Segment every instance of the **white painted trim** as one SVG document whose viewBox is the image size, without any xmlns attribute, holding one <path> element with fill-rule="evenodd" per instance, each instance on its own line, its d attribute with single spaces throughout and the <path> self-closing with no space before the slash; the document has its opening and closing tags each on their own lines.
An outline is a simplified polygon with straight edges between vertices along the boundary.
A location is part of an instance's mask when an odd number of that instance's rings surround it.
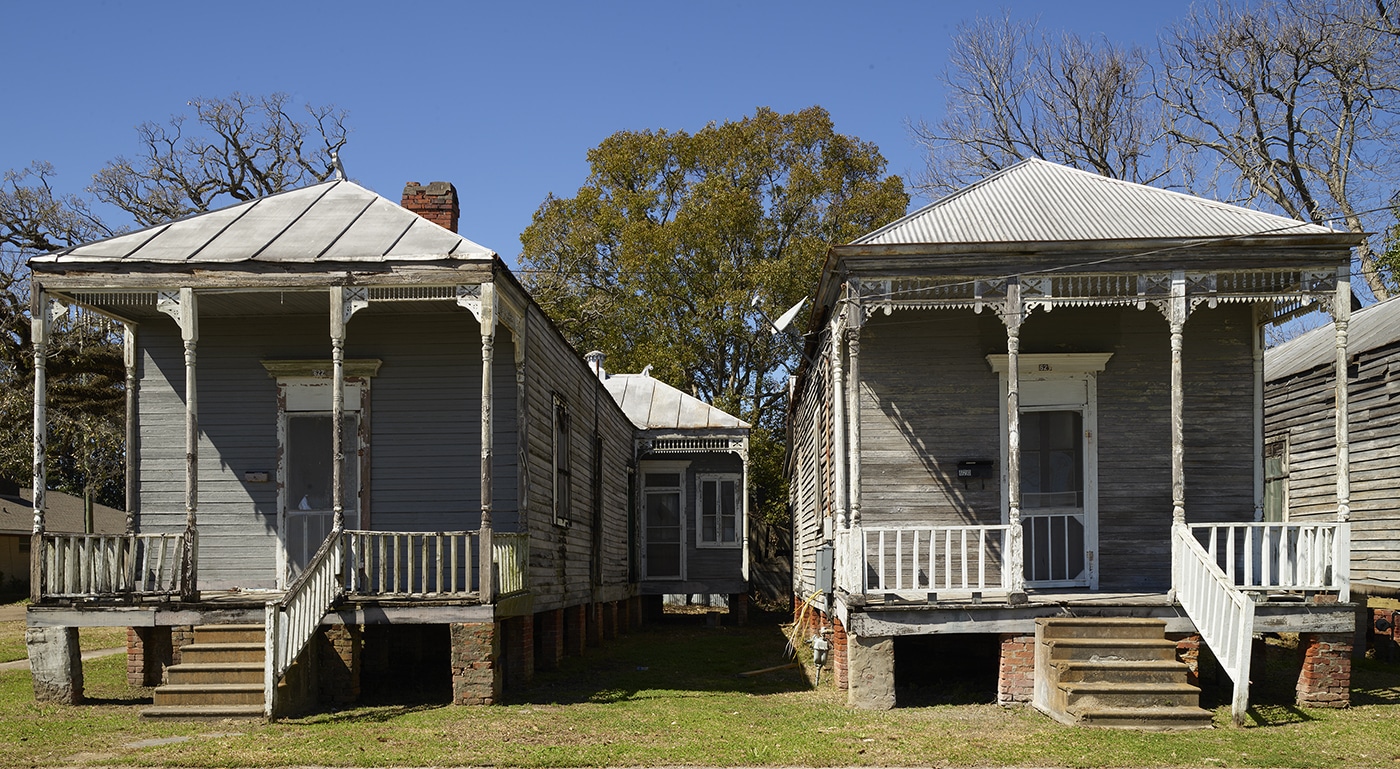
<svg viewBox="0 0 1400 769">
<path fill-rule="evenodd" d="M 686 555 L 688 543 L 687 533 L 688 525 L 687 505 L 688 501 L 686 491 L 689 485 L 686 478 L 691 462 L 671 460 L 667 461 L 643 460 L 638 463 L 638 495 L 640 530 L 639 540 L 641 580 L 646 581 L 672 580 L 683 581 L 687 579 L 688 565 Z M 652 487 L 658 491 L 668 492 L 675 491 L 679 496 L 679 507 L 678 514 L 680 523 L 679 564 L 679 577 L 674 577 L 669 575 L 656 577 L 649 575 L 647 557 L 647 538 L 646 501 L 649 488 L 646 483 L 647 472 L 662 473 L 676 473 L 681 476 L 677 486 L 664 486 Z"/>
<path fill-rule="evenodd" d="M 733 473 L 712 472 L 708 473 L 697 473 L 695 477 L 696 503 L 693 515 L 696 533 L 696 548 L 701 549 L 736 549 L 744 547 L 744 525 L 742 509 L 742 499 L 744 495 L 742 473 Z M 705 542 L 702 521 L 703 484 L 707 481 L 719 483 L 730 481 L 735 484 L 735 530 L 736 540 L 732 542 L 717 541 L 713 542 Z"/>
<path fill-rule="evenodd" d="M 1097 374 L 1104 370 L 1113 353 L 1078 353 L 1074 354 L 1023 354 L 1019 356 L 1021 401 L 1034 403 L 1039 400 L 1034 392 L 1043 385 L 1084 382 L 1083 395 L 1074 402 L 1059 403 L 1048 402 L 1020 407 L 1021 412 L 1061 410 L 1078 410 L 1082 415 L 1083 442 L 1085 568 L 1086 574 L 1084 582 L 1039 582 L 1032 587 L 1076 586 L 1081 584 L 1093 590 L 1099 587 L 1098 514 Z M 1009 524 L 1010 479 L 1007 469 L 1009 451 L 1007 397 L 1007 376 L 1009 372 L 1006 355 L 988 355 L 987 360 L 999 375 L 999 401 L 1001 472 L 1001 522 Z M 1023 508 L 1021 514 L 1023 521 L 1028 515 Z"/>
</svg>

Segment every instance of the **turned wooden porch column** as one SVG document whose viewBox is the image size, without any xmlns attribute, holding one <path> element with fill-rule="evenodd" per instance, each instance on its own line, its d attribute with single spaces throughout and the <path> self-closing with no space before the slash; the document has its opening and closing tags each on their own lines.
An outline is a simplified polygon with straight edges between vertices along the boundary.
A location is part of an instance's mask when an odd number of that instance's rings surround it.
<svg viewBox="0 0 1400 769">
<path fill-rule="evenodd" d="M 33 523 L 30 554 L 30 588 L 31 600 L 37 603 L 42 595 L 43 535 L 45 528 L 47 427 L 47 379 L 46 364 L 50 327 L 50 301 L 37 282 L 31 288 L 31 340 L 33 348 L 34 384 L 32 492 Z"/>
<path fill-rule="evenodd" d="M 185 445 L 186 453 L 185 494 L 186 518 L 185 543 L 181 565 L 181 598 L 195 601 L 198 597 L 197 573 L 198 557 L 197 508 L 198 504 L 198 419 L 196 355 L 198 338 L 197 299 L 193 288 L 183 287 L 177 291 L 163 291 L 158 294 L 157 308 L 174 318 L 180 327 L 184 350 L 185 376 Z"/>
<path fill-rule="evenodd" d="M 138 483 L 138 466 L 139 444 L 137 356 L 136 347 L 136 325 L 130 322 L 123 322 L 123 357 L 125 373 L 125 422 L 124 439 L 125 507 L 126 511 L 125 534 L 135 534 L 139 504 Z"/>
<path fill-rule="evenodd" d="M 831 393 L 833 433 L 834 469 L 833 489 L 837 530 L 850 529 L 851 523 L 849 514 L 847 484 L 849 467 L 848 448 L 846 437 L 847 404 L 844 366 L 845 350 L 845 336 L 844 309 L 832 321 L 829 337 L 831 341 L 830 360 L 832 374 Z"/>
<path fill-rule="evenodd" d="M 1019 404 L 1019 332 L 1024 318 L 1019 279 L 1008 279 L 1006 304 L 1001 316 L 1007 328 L 1007 463 L 1008 513 L 1007 554 L 1004 567 L 1010 570 L 1009 590 L 1012 602 L 1025 599 L 1024 558 L 1024 534 L 1021 521 L 1021 460 Z"/>
<path fill-rule="evenodd" d="M 343 489 L 345 456 L 343 451 L 344 433 L 345 389 L 344 348 L 347 322 L 352 311 L 347 304 L 345 287 L 333 285 L 330 289 L 329 315 L 332 352 L 332 434 L 333 452 L 332 475 L 332 499 L 333 522 L 331 536 L 338 536 L 344 528 L 344 496 Z"/>
<path fill-rule="evenodd" d="M 863 319 L 863 312 L 858 304 L 853 302 L 849 307 L 849 327 L 846 333 L 848 362 L 846 373 L 849 467 L 848 472 L 849 517 L 851 526 L 858 527 L 862 524 L 861 509 L 861 418 L 859 365 L 860 335 Z"/>
<path fill-rule="evenodd" d="M 480 434 L 481 440 L 480 463 L 480 548 L 479 597 L 483 604 L 494 601 L 494 576 L 492 532 L 494 429 L 493 408 L 493 362 L 496 321 L 496 300 L 494 283 L 481 284 L 481 312 L 480 316 L 482 365 Z"/>
<path fill-rule="evenodd" d="M 1340 267 L 1337 274 L 1337 287 L 1332 309 L 1335 332 L 1335 407 L 1336 473 L 1337 521 L 1344 523 L 1350 520 L 1349 493 L 1349 378 L 1348 329 L 1351 310 L 1351 293 L 1349 267 Z"/>
<path fill-rule="evenodd" d="M 1172 515 L 1173 526 L 1185 524 L 1184 433 L 1183 333 L 1188 311 L 1186 296 L 1184 271 L 1172 272 L 1169 303 L 1167 315 L 1170 329 L 1170 404 L 1171 450 Z"/>
</svg>

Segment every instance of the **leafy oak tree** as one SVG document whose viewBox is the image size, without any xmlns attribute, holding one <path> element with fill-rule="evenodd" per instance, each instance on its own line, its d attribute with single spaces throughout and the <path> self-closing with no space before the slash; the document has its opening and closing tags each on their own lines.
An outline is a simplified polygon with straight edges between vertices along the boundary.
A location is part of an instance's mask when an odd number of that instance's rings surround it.
<svg viewBox="0 0 1400 769">
<path fill-rule="evenodd" d="M 146 123 L 137 127 L 139 152 L 132 158 L 116 158 L 95 175 L 87 195 L 65 194 L 54 190 L 55 168 L 40 161 L 0 176 L 0 435 L 0 475 L 24 483 L 31 477 L 33 350 L 30 335 L 28 276 L 24 264 L 32 256 L 114 234 L 131 225 L 146 226 L 324 180 L 334 172 L 332 155 L 346 144 L 345 113 L 332 106 L 306 106 L 299 112 L 286 94 L 251 96 L 235 93 L 227 97 L 191 100 L 194 115 L 176 115 L 164 123 Z M 97 317 L 73 312 L 56 320 L 49 355 L 49 486 L 111 506 L 124 506 L 123 408 L 125 383 L 120 328 Z M 95 212 L 94 199 L 130 217 L 125 222 L 106 221 Z"/>
<path fill-rule="evenodd" d="M 784 384 L 802 354 L 794 336 L 773 334 L 765 321 L 807 296 L 814 288 L 829 245 L 843 242 L 902 215 L 909 203 L 901 178 L 884 174 L 886 162 L 875 145 L 836 132 L 826 110 L 815 106 L 789 115 L 762 108 L 743 120 L 711 124 L 696 132 L 653 130 L 616 132 L 587 154 L 591 173 L 573 197 L 547 196 L 522 236 L 523 282 L 576 348 L 604 350 L 612 371 L 637 371 L 650 364 L 654 376 L 755 424 L 753 452 L 756 509 L 761 516 L 786 520 L 781 475 Z"/>
</svg>

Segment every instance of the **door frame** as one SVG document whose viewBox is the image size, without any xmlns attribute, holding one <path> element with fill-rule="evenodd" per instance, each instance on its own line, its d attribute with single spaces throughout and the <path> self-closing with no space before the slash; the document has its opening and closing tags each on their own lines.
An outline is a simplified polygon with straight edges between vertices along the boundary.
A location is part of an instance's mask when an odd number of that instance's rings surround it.
<svg viewBox="0 0 1400 769">
<path fill-rule="evenodd" d="M 285 590 L 290 583 L 290 561 L 287 550 L 287 512 L 289 501 L 286 488 L 287 476 L 288 413 L 332 413 L 332 382 L 328 372 L 333 368 L 330 361 L 295 360 L 291 361 L 263 361 L 262 365 L 277 382 L 276 463 L 276 582 L 278 590 Z M 345 387 L 344 413 L 357 415 L 355 444 L 358 463 L 358 487 L 352 497 L 358 512 L 358 528 L 370 529 L 370 383 L 382 361 L 372 359 L 344 361 Z"/>
<path fill-rule="evenodd" d="M 687 577 L 688 522 L 690 518 L 687 493 L 690 462 L 678 460 L 643 460 L 638 463 L 638 516 L 641 523 L 639 541 L 641 581 L 685 581 Z M 650 574 L 647 552 L 648 544 L 646 510 L 648 491 L 645 478 L 649 472 L 660 473 L 676 473 L 680 475 L 679 483 L 675 490 L 679 497 L 679 508 L 678 512 L 680 535 L 679 546 L 679 576 L 654 576 Z M 666 494 L 671 492 L 672 487 L 666 487 Z"/>
<path fill-rule="evenodd" d="M 1099 588 L 1098 545 L 1097 383 L 1097 377 L 1104 369 L 1113 353 L 1065 353 L 1061 354 L 1022 354 L 1018 356 L 1018 385 L 1021 411 L 1078 410 L 1082 415 L 1083 443 L 1085 576 L 1084 580 L 1027 583 L 1028 587 L 1080 586 L 1095 590 Z M 999 378 L 999 402 L 1001 470 L 1000 474 L 1001 518 L 1003 524 L 1009 523 L 1010 478 L 1007 470 L 1009 453 L 1009 434 L 1007 400 L 1009 363 L 1007 354 L 986 356 Z"/>
</svg>

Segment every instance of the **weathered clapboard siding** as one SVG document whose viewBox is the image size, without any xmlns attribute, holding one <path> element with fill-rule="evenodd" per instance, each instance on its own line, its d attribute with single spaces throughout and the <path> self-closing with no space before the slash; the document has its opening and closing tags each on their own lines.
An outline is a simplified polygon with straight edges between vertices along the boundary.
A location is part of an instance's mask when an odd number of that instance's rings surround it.
<svg viewBox="0 0 1400 769">
<path fill-rule="evenodd" d="M 1400 362 L 1400 343 L 1390 343 L 1368 350 L 1352 351 L 1353 370 L 1348 385 L 1352 542 L 1351 578 L 1357 594 L 1400 595 L 1400 539 L 1395 523 L 1400 517 L 1400 452 L 1396 449 L 1400 430 Z M 1336 515 L 1335 372 L 1330 362 L 1292 376 L 1269 381 L 1266 386 L 1266 437 L 1271 441 L 1286 436 L 1288 447 L 1287 510 L 1291 520 L 1334 520 Z"/>
<path fill-rule="evenodd" d="M 815 553 L 823 538 L 823 520 L 830 514 L 824 493 L 828 487 L 830 466 L 825 442 L 829 388 L 828 348 L 823 347 L 803 382 L 806 388 L 796 394 L 799 399 L 795 417 L 789 419 L 789 438 L 788 475 L 793 534 L 793 592 L 795 597 L 804 599 L 815 592 Z"/>
<path fill-rule="evenodd" d="M 400 315 L 362 311 L 349 324 L 347 358 L 379 358 L 384 364 L 371 383 L 370 430 L 369 525 L 378 530 L 472 530 L 480 524 L 480 325 L 465 309 L 428 314 Z M 199 504 L 200 582 L 204 587 L 271 587 L 275 582 L 277 535 L 277 385 L 260 363 L 267 359 L 329 359 L 329 333 L 323 316 L 292 316 L 275 318 L 203 317 L 197 362 L 201 435 Z M 138 339 L 143 351 L 140 398 L 142 532 L 184 530 L 183 349 L 175 323 L 158 318 L 141 326 Z M 508 331 L 498 342 L 495 357 L 495 523 L 503 531 L 517 528 L 515 384 L 513 350 Z M 268 483 L 249 483 L 242 476 L 247 471 L 269 472 Z"/>
<path fill-rule="evenodd" d="M 1004 519 L 998 480 L 961 482 L 955 474 L 959 460 L 992 459 L 1001 470 L 998 380 L 985 356 L 1006 353 L 1005 328 L 994 316 L 963 311 L 909 311 L 867 320 L 861 335 L 862 520 L 865 525 L 999 523 Z M 1100 587 L 1104 589 L 1165 588 L 1170 576 L 1169 532 L 1171 523 L 1169 350 L 1166 322 L 1156 310 L 1063 308 L 1029 317 L 1022 329 L 1022 353 L 1110 352 L 1114 354 L 1097 380 Z M 1186 327 L 1187 518 L 1208 521 L 1252 520 L 1254 510 L 1251 327 L 1250 307 L 1230 305 L 1198 310 Z"/>
<path fill-rule="evenodd" d="M 599 380 L 537 307 L 532 304 L 528 308 L 526 373 L 527 407 L 527 504 L 530 520 L 530 577 L 536 612 L 600 600 L 617 600 L 630 594 L 628 579 L 629 553 L 633 543 L 628 507 L 633 428 Z M 553 399 L 562 398 L 570 416 L 570 503 L 566 525 L 557 524 L 554 517 L 553 459 Z M 602 484 L 601 537 L 595 541 L 593 501 L 594 429 L 601 438 L 604 454 Z M 596 552 L 596 541 L 601 541 L 602 552 Z"/>
<path fill-rule="evenodd" d="M 668 453 L 647 458 L 658 461 L 688 463 L 683 479 L 685 506 L 683 513 L 685 532 L 685 581 L 688 587 L 682 592 L 722 594 L 746 591 L 746 584 L 742 575 L 743 551 L 742 546 L 722 547 L 699 547 L 698 518 L 699 501 L 697 491 L 699 474 L 730 474 L 741 477 L 743 468 L 741 459 L 736 454 L 688 453 Z M 649 580 L 661 589 L 666 586 L 667 580 Z"/>
</svg>

